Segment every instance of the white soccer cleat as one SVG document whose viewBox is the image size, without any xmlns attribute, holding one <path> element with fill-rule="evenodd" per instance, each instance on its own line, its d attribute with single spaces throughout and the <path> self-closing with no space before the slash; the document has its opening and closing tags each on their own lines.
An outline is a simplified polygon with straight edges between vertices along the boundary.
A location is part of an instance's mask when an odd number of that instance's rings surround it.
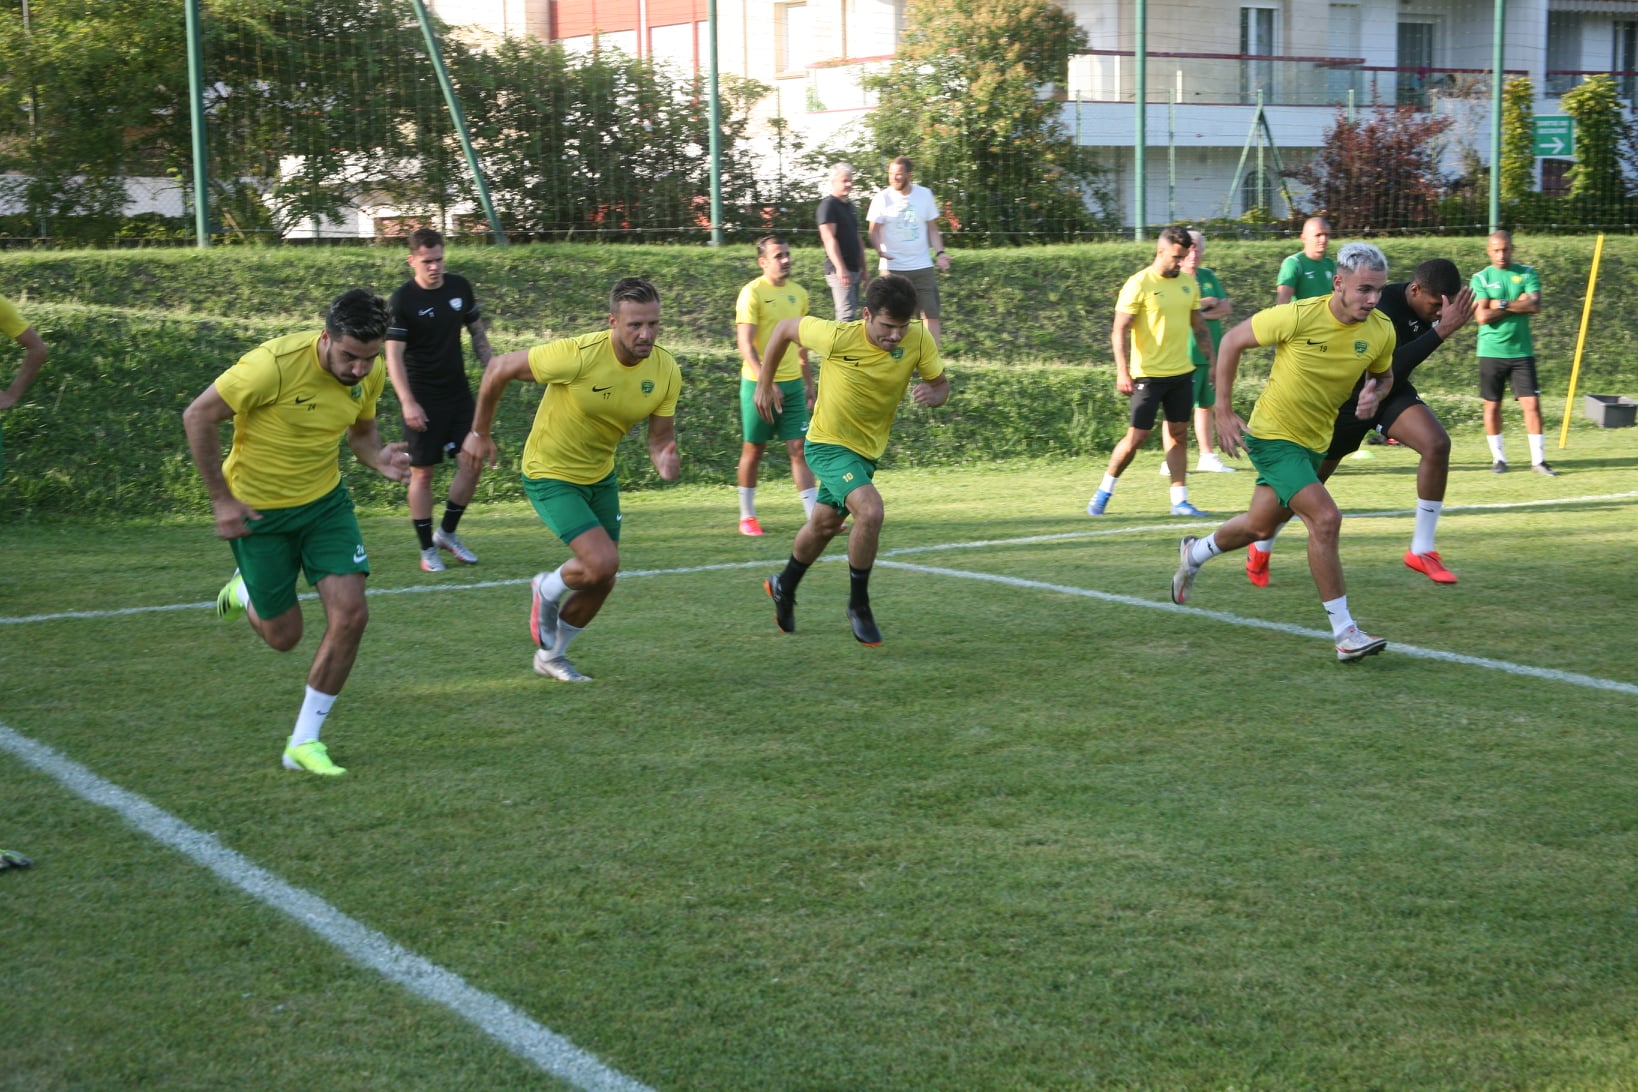
<svg viewBox="0 0 1638 1092">
<path fill-rule="evenodd" d="M 592 678 L 579 672 L 565 657 L 554 656 L 545 649 L 537 649 L 533 662 L 535 672 L 543 676 L 566 682 L 591 682 Z"/>
<path fill-rule="evenodd" d="M 446 533 L 440 528 L 434 530 L 432 537 L 434 546 L 450 553 L 458 560 L 465 564 L 476 564 L 478 560 L 477 556 L 469 549 L 455 533 Z"/>
<path fill-rule="evenodd" d="M 1381 652 L 1387 647 L 1387 640 L 1373 637 L 1360 630 L 1356 625 L 1350 625 L 1335 642 L 1337 657 L 1340 662 L 1353 662 Z"/>
<path fill-rule="evenodd" d="M 1181 541 L 1179 551 L 1180 563 L 1171 581 L 1171 597 L 1174 604 L 1183 605 L 1186 601 L 1194 580 L 1200 569 L 1199 565 L 1194 564 L 1190 559 L 1191 546 L 1197 541 L 1197 536 L 1184 536 Z"/>
<path fill-rule="evenodd" d="M 1224 464 L 1215 452 L 1202 453 L 1198 461 L 1196 469 L 1200 472 L 1231 473 L 1237 472 L 1237 468 Z"/>
</svg>

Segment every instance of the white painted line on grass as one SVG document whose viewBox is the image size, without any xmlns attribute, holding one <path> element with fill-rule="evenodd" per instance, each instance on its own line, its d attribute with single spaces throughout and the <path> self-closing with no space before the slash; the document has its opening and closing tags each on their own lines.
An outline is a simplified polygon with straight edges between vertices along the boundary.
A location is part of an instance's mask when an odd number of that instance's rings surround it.
<svg viewBox="0 0 1638 1092">
<path fill-rule="evenodd" d="M 289 916 L 346 955 L 420 997 L 451 1010 L 514 1053 L 579 1089 L 646 1092 L 647 1086 L 625 1076 L 500 999 L 469 985 L 458 975 L 436 965 L 340 911 L 318 897 L 289 883 L 140 797 L 113 784 L 50 748 L 0 723 L 0 748 L 49 776 L 86 801 L 110 809 L 142 833 L 171 848 L 262 903 Z"/>
<path fill-rule="evenodd" d="M 1135 597 L 1014 577 L 892 561 L 878 561 L 877 565 L 932 575 L 960 578 L 1082 597 L 1127 606 L 1167 611 L 1190 617 L 1201 617 L 1232 625 L 1330 641 L 1332 633 L 1280 622 L 1276 622 Z M 1638 696 L 1638 685 L 1591 676 L 1482 657 L 1471 656 L 1390 641 L 1388 649 L 1392 653 L 1500 671 L 1509 674 Z"/>
</svg>

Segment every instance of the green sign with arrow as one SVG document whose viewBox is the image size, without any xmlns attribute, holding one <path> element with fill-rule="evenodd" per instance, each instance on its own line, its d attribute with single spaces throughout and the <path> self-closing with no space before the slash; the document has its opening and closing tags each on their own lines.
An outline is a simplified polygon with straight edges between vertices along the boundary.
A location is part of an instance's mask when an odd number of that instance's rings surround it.
<svg viewBox="0 0 1638 1092">
<path fill-rule="evenodd" d="M 1574 156 L 1574 121 L 1570 116 L 1534 116 L 1532 120 L 1533 154 L 1537 157 L 1569 158 Z"/>
</svg>

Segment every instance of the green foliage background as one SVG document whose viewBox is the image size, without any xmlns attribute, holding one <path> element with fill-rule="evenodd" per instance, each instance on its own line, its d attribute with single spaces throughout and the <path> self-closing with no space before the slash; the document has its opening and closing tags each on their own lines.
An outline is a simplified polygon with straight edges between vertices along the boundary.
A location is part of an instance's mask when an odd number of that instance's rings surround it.
<svg viewBox="0 0 1638 1092">
<path fill-rule="evenodd" d="M 339 292 L 359 284 L 387 294 L 406 276 L 403 253 L 396 248 L 0 253 L 0 291 L 18 304 L 51 346 L 52 356 L 24 402 L 6 415 L 0 518 L 198 514 L 208 510 L 181 432 L 180 413 L 192 398 L 244 352 L 272 336 L 320 325 L 322 309 Z M 1152 258 L 1152 244 L 1125 243 L 954 252 L 955 266 L 946 279 L 946 342 L 955 392 L 949 406 L 932 412 L 904 404 L 885 466 L 939 466 L 1028 457 L 1101 461 L 1126 427 L 1126 402 L 1114 394 L 1108 334 L 1120 283 Z M 473 279 L 499 351 L 598 328 L 606 322 L 606 290 L 621 275 L 653 278 L 663 296 L 663 341 L 683 359 L 686 386 L 677 418 L 686 482 L 729 483 L 739 447 L 733 303 L 739 287 L 756 273 L 749 247 L 710 248 L 545 244 L 451 249 L 451 268 Z M 1549 428 L 1556 429 L 1577 337 L 1593 241 L 1520 236 L 1518 258 L 1542 271 L 1548 309 L 1534 323 Z M 1579 392 L 1638 394 L 1638 367 L 1627 352 L 1638 326 L 1617 304 L 1638 267 L 1638 238 L 1606 239 L 1598 295 L 1582 364 Z M 1236 299 L 1238 319 L 1272 303 L 1273 275 L 1292 242 L 1211 240 L 1206 257 Z M 1470 427 L 1479 419 L 1471 326 L 1418 371 L 1417 386 L 1450 428 Z M 514 462 L 530 423 L 539 388 L 518 384 L 509 391 L 497 423 L 504 468 L 484 476 L 479 500 L 519 498 Z M 1485 264 L 1482 238 L 1382 241 L 1399 276 L 1426 257 L 1450 256 L 1466 274 Z M 354 466 L 348 456 L 349 480 L 361 504 L 401 505 L 402 489 Z M 817 315 L 830 316 L 817 248 L 798 250 L 794 277 L 809 286 Z M 618 469 L 629 487 L 658 486 L 640 443 L 623 445 Z M 1241 404 L 1248 407 L 1268 366 L 1268 354 L 1251 354 L 1242 370 Z M 395 440 L 401 429 L 390 389 L 380 408 L 383 434 Z M 0 376 L 9 375 L 15 357 L 0 354 Z"/>
</svg>

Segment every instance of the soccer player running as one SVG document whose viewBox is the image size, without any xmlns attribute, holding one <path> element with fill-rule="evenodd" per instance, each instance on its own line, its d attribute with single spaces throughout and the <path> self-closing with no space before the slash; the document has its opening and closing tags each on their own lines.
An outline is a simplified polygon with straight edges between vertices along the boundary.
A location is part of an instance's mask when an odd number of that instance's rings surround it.
<svg viewBox="0 0 1638 1092">
<path fill-rule="evenodd" d="M 854 520 L 847 544 L 850 579 L 848 618 L 854 637 L 865 646 L 877 646 L 883 643 L 869 600 L 869 579 L 877 553 L 884 506 L 872 477 L 887 445 L 894 417 L 913 374 L 921 380 L 910 392 L 919 406 L 938 407 L 947 401 L 951 389 L 933 337 L 922 323 L 913 321 L 917 311 L 916 289 L 907 278 L 887 273 L 868 284 L 861 322 L 841 323 L 810 317 L 780 321 L 769 340 L 754 398 L 760 416 L 771 424 L 782 411 L 782 399 L 774 380 L 776 362 L 789 345 L 799 345 L 819 354 L 819 395 L 808 432 L 807 459 L 819 482 L 817 501 L 807 522 L 797 533 L 784 570 L 764 580 L 764 589 L 774 602 L 777 628 L 787 633 L 795 632 L 796 589 L 804 575 L 842 528 L 848 512 Z"/>
<path fill-rule="evenodd" d="M 382 444 L 375 409 L 386 380 L 375 367 L 389 321 L 384 301 L 365 289 L 352 289 L 332 301 L 322 333 L 298 333 L 270 340 L 247 354 L 206 388 L 182 414 L 190 451 L 211 498 L 216 534 L 229 542 L 239 567 L 215 601 L 218 618 L 246 617 L 253 630 L 276 651 L 291 651 L 303 636 L 303 618 L 295 587 L 299 571 L 317 588 L 326 619 L 326 631 L 309 670 L 305 697 L 282 757 L 284 768 L 336 776 L 347 772 L 331 760 L 319 734 L 353 667 L 368 617 L 365 589 L 369 566 L 350 496 L 338 470 L 337 445 L 343 435 L 358 460 L 394 482 L 408 481 L 411 461 L 404 443 Z M 233 422 L 233 445 L 224 463 L 220 454 L 220 424 Z"/>
<path fill-rule="evenodd" d="M 613 589 L 618 571 L 621 511 L 614 456 L 621 438 L 638 423 L 646 421 L 648 456 L 662 480 L 675 481 L 681 472 L 673 421 L 681 385 L 681 371 L 671 352 L 655 344 L 661 317 L 660 295 L 650 281 L 625 277 L 611 291 L 607 329 L 500 355 L 491 361 L 480 384 L 473 426 L 463 443 L 460 456 L 463 466 L 496 465 L 497 451 L 491 428 L 503 392 L 512 381 L 540 383 L 546 386 L 522 454 L 522 483 L 527 497 L 544 524 L 570 548 L 573 556 L 553 571 L 533 578 L 530 629 L 537 646 L 532 665 L 537 674 L 565 682 L 590 682 L 566 657 L 570 646 L 601 609 Z"/>
<path fill-rule="evenodd" d="M 806 349 L 792 344 L 777 363 L 773 380 L 782 397 L 782 410 L 774 422 L 763 421 L 753 400 L 764 351 L 777 323 L 787 318 L 800 318 L 808 313 L 808 294 L 802 286 L 789 279 L 792 262 L 788 243 L 779 236 L 769 235 L 757 240 L 757 260 L 763 274 L 742 287 L 736 302 L 737 345 L 742 359 L 740 398 L 743 443 L 737 470 L 741 534 L 760 537 L 764 533 L 757 518 L 755 501 L 759 464 L 769 441 L 777 437 L 785 442 L 793 479 L 806 514 L 811 514 L 817 491 L 813 476 L 804 459 L 804 438 L 814 397 L 814 383 Z"/>
<path fill-rule="evenodd" d="M 1170 478 L 1170 514 L 1204 517 L 1187 499 L 1187 432 L 1194 405 L 1194 365 L 1191 358 L 1191 336 L 1211 360 L 1213 340 L 1199 309 L 1199 286 L 1194 276 L 1182 269 L 1193 244 L 1187 229 L 1173 224 L 1161 230 L 1151 265 L 1126 280 L 1116 302 L 1112 336 L 1117 392 L 1131 399 L 1129 428 L 1112 452 L 1103 477 L 1087 508 L 1089 516 L 1103 516 L 1121 476 L 1152 432 L 1157 414 L 1163 413 L 1172 444 L 1164 454 Z"/>
<path fill-rule="evenodd" d="M 421 568 L 428 572 L 444 571 L 440 549 L 466 564 L 475 564 L 478 558 L 457 535 L 458 524 L 475 492 L 481 469 L 457 464 L 438 529 L 433 528 L 433 482 L 437 466 L 448 454 L 453 460 L 471 426 L 474 404 L 461 347 L 461 329 L 467 329 L 480 364 L 486 366 L 493 354 L 472 285 L 464 277 L 446 272 L 443 236 L 435 229 L 419 228 L 410 235 L 408 263 L 413 275 L 388 300 L 390 319 L 385 345 L 387 371 L 400 403 L 412 467 L 407 499 L 419 546 Z"/>
<path fill-rule="evenodd" d="M 1406 566 L 1441 584 L 1455 584 L 1458 578 L 1446 569 L 1434 544 L 1449 473 L 1450 439 L 1432 410 L 1424 404 L 1409 379 L 1418 365 L 1473 316 L 1473 292 L 1463 284 L 1458 268 L 1448 259 L 1431 259 L 1416 267 L 1410 282 L 1387 285 L 1377 307 L 1394 325 L 1396 340 L 1392 366 L 1393 386 L 1373 418 L 1361 419 L 1357 412 L 1357 396 L 1365 381 L 1363 377 L 1338 413 L 1326 456 L 1317 473 L 1325 483 L 1346 457 L 1356 451 L 1367 434 L 1376 431 L 1416 451 L 1420 457 L 1417 478 L 1417 508 L 1411 545 L 1403 557 Z M 1246 568 L 1252 585 L 1268 586 L 1272 539 L 1248 546 Z"/>
<path fill-rule="evenodd" d="M 1351 615 L 1337 546 L 1341 514 L 1317 473 L 1329 444 L 1337 411 L 1361 375 L 1366 379 L 1356 398 L 1360 419 L 1374 418 L 1380 400 L 1392 390 L 1393 325 L 1375 309 L 1386 283 L 1387 259 L 1377 247 L 1354 242 L 1341 249 L 1333 294 L 1266 309 L 1227 332 L 1217 353 L 1217 413 L 1218 441 L 1231 456 L 1244 447 L 1258 475 L 1249 511 L 1224 523 L 1211 536 L 1182 538 L 1179 565 L 1171 581 L 1171 600 L 1183 604 L 1201 567 L 1212 558 L 1269 536 L 1295 512 L 1309 529 L 1309 567 L 1332 627 L 1338 660 L 1349 662 L 1380 652 L 1387 643 L 1360 630 Z M 1232 390 L 1242 352 L 1257 346 L 1273 346 L 1276 352 L 1268 381 L 1247 425 L 1233 410 Z"/>
</svg>

